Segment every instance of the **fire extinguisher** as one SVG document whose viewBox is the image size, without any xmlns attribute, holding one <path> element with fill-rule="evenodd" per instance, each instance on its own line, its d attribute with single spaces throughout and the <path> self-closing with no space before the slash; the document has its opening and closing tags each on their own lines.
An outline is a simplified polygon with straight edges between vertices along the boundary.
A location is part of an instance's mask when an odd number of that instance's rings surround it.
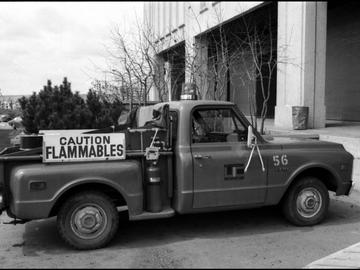
<svg viewBox="0 0 360 270">
<path fill-rule="evenodd" d="M 147 211 L 152 212 L 160 212 L 162 209 L 161 188 L 160 168 L 158 166 L 156 161 L 152 161 L 146 170 L 146 207 Z"/>
</svg>

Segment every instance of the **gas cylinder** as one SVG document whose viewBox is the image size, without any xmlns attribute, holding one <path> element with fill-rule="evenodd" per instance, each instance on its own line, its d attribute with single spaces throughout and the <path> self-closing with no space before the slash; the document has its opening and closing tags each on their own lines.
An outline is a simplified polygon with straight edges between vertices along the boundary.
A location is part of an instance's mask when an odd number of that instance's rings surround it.
<svg viewBox="0 0 360 270">
<path fill-rule="evenodd" d="M 162 209 L 161 188 L 160 169 L 157 164 L 157 162 L 151 162 L 149 166 L 146 169 L 146 207 L 147 211 L 152 212 L 160 212 Z"/>
</svg>

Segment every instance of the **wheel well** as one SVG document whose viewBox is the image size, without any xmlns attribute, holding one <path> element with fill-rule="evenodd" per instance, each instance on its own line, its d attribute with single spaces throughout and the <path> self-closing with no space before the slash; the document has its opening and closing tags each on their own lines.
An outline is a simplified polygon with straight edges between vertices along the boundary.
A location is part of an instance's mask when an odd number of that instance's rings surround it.
<svg viewBox="0 0 360 270">
<path fill-rule="evenodd" d="M 303 171 L 295 177 L 295 178 L 292 184 L 299 180 L 300 179 L 307 176 L 312 176 L 317 178 L 323 182 L 327 188 L 328 190 L 333 191 L 335 192 L 337 188 L 337 184 L 336 177 L 328 170 L 323 168 L 317 167 L 313 167 L 315 168 L 310 168 Z"/>
<path fill-rule="evenodd" d="M 288 187 L 286 191 L 283 195 L 280 201 L 280 204 L 282 204 L 286 197 L 291 187 L 298 181 L 304 177 L 306 177 L 310 176 L 318 178 L 326 187 L 329 191 L 333 191 L 335 192 L 337 188 L 337 183 L 336 178 L 329 170 L 319 167 L 312 167 L 314 168 L 309 168 L 301 172 L 294 178 L 292 182 Z"/>
<path fill-rule="evenodd" d="M 116 206 L 122 206 L 127 205 L 126 201 L 119 191 L 112 187 L 105 184 L 95 183 L 88 183 L 86 184 L 82 184 L 74 187 L 67 191 L 63 194 L 58 199 L 55 204 L 52 208 L 49 217 L 51 217 L 57 215 L 61 205 L 71 196 L 77 193 L 83 192 L 86 191 L 94 191 L 101 192 L 109 196 Z"/>
</svg>

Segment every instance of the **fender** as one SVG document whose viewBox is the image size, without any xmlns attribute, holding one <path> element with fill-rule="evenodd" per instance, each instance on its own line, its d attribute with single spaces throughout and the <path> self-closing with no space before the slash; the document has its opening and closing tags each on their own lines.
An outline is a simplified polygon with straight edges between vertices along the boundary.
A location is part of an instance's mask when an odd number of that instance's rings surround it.
<svg viewBox="0 0 360 270">
<path fill-rule="evenodd" d="M 53 201 L 57 201 L 60 197 L 70 190 L 78 186 L 86 184 L 104 184 L 113 188 L 119 192 L 122 195 L 126 202 L 128 201 L 126 194 L 123 189 L 120 185 L 114 185 L 116 184 L 112 181 L 106 178 L 101 177 L 97 177 L 95 178 L 85 178 L 75 179 L 63 186 L 61 189 L 56 192 L 51 200 Z"/>
<path fill-rule="evenodd" d="M 137 198 L 141 197 L 140 201 L 142 205 L 142 199 L 143 195 L 142 193 L 130 194 L 132 195 L 127 194 L 121 185 L 117 182 L 115 182 L 106 178 L 100 177 L 94 178 L 84 178 L 76 179 L 68 183 L 61 188 L 54 196 L 51 200 L 53 204 L 50 209 L 52 210 L 59 200 L 64 195 L 75 188 L 88 184 L 100 184 L 105 185 L 112 188 L 118 192 L 122 197 L 125 201 L 125 202 L 128 207 L 129 215 L 131 216 L 139 213 L 143 209 L 140 209 L 136 202 Z"/>
<path fill-rule="evenodd" d="M 291 185 L 296 178 L 298 176 L 305 171 L 309 169 L 314 169 L 319 168 L 324 169 L 330 173 L 334 178 L 336 182 L 337 187 L 339 187 L 341 184 L 341 178 L 334 168 L 324 163 L 318 162 L 310 162 L 312 163 L 307 163 L 302 165 L 295 170 L 290 176 L 287 180 L 285 186 L 286 184 L 287 188 Z"/>
</svg>

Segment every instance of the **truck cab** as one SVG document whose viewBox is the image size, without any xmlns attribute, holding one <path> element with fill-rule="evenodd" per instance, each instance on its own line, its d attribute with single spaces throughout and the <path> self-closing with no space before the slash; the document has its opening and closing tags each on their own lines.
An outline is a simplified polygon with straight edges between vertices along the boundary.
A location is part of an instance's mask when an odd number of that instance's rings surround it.
<svg viewBox="0 0 360 270">
<path fill-rule="evenodd" d="M 171 103 L 170 110 L 178 114 L 178 128 L 181 132 L 177 133 L 177 141 L 174 151 L 175 168 L 177 180 L 181 185 L 175 191 L 174 209 L 179 213 L 217 210 L 234 207 L 238 208 L 242 205 L 258 205 L 265 202 L 266 186 L 266 173 L 262 169 L 256 153 L 253 158 L 256 161 L 251 163 L 246 174 L 244 170 L 250 154 L 250 150 L 247 146 L 248 121 L 236 108 L 231 102 L 194 101 L 180 101 Z M 259 136 L 259 142 L 263 138 Z"/>
</svg>

